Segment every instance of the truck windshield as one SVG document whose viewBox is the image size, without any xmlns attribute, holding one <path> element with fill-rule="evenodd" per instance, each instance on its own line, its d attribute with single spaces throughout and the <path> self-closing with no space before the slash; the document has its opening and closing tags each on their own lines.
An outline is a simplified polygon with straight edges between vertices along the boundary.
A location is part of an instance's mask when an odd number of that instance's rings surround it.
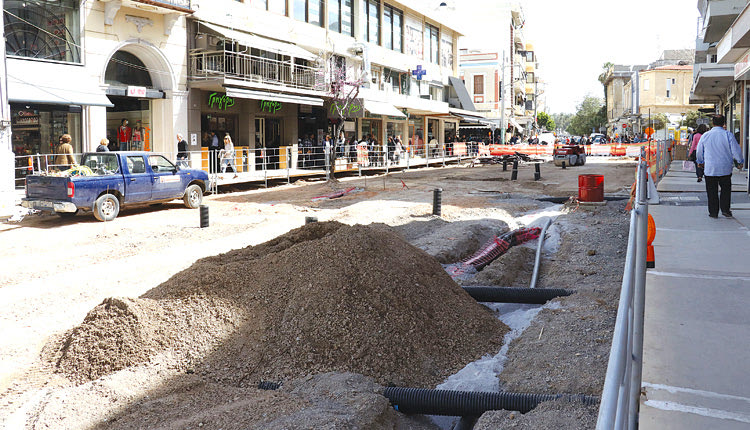
<svg viewBox="0 0 750 430">
<path fill-rule="evenodd" d="M 100 176 L 111 175 L 120 173 L 119 169 L 119 165 L 116 154 L 106 153 L 97 153 L 93 154 L 85 154 L 81 162 L 82 165 L 88 167 L 91 171 L 93 176 Z"/>
</svg>

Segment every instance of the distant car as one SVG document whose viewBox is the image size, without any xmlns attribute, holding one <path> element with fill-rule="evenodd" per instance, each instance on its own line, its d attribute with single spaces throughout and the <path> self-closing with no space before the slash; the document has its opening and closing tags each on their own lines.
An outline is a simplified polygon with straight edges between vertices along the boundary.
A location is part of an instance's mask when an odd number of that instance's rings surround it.
<svg viewBox="0 0 750 430">
<path fill-rule="evenodd" d="M 606 136 L 602 134 L 595 133 L 590 135 L 589 143 L 593 144 L 602 144 L 606 143 Z"/>
</svg>

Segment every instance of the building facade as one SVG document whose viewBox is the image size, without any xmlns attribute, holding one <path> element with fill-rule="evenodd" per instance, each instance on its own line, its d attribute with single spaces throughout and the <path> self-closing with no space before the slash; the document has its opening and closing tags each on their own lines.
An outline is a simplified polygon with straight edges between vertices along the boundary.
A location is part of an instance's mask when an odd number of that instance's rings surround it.
<svg viewBox="0 0 750 430">
<path fill-rule="evenodd" d="M 748 157 L 749 128 L 750 84 L 750 46 L 747 42 L 750 38 L 750 13 L 747 2 L 743 0 L 698 0 L 697 5 L 700 15 L 700 25 L 696 39 L 695 60 L 690 97 L 691 103 L 711 104 L 714 112 L 724 114 L 727 119 L 727 129 L 735 134 L 742 148 L 746 164 Z"/>
<path fill-rule="evenodd" d="M 455 139 L 460 118 L 451 114 L 448 101 L 452 86 L 451 78 L 458 75 L 458 32 L 441 23 L 437 17 L 419 11 L 410 1 L 342 0 L 255 1 L 248 3 L 224 0 L 194 2 L 196 12 L 190 21 L 188 85 L 190 89 L 188 119 L 191 148 L 210 145 L 210 134 L 230 134 L 239 147 L 277 151 L 285 147 L 294 147 L 307 137 L 320 146 L 325 135 L 332 135 L 336 124 L 343 120 L 346 139 L 361 139 L 369 135 L 382 143 L 390 137 L 401 136 L 403 143 L 422 148 L 429 142 L 443 143 Z M 343 70 L 348 80 L 362 82 L 358 97 L 344 119 L 340 118 L 331 105 L 331 88 L 338 70 Z"/>
<path fill-rule="evenodd" d="M 505 29 L 507 33 L 502 32 L 495 43 L 496 49 L 480 48 L 474 47 L 475 39 L 468 39 L 466 47 L 461 50 L 460 65 L 460 73 L 473 100 L 477 112 L 503 126 L 506 142 L 514 134 L 530 134 L 534 132 L 539 96 L 543 93 L 538 74 L 538 61 L 532 44 L 526 42 L 523 31 L 525 20 L 522 9 L 519 4 L 508 3 L 505 9 L 499 7 L 499 15 L 492 18 L 501 23 L 498 27 Z"/>
<path fill-rule="evenodd" d="M 120 0 L 82 2 L 78 0 L 61 0 L 53 2 L 28 2 L 11 0 L 4 2 L 4 28 L 6 36 L 8 95 L 11 111 L 12 147 L 16 159 L 15 176 L 20 179 L 30 170 L 29 163 L 36 163 L 35 168 L 45 168 L 54 162 L 44 154 L 55 154 L 60 135 L 70 133 L 75 153 L 93 150 L 104 137 L 123 149 L 143 149 L 163 152 L 173 150 L 175 130 L 186 127 L 186 87 L 185 16 L 192 13 L 189 0 L 156 1 Z M 32 160 L 25 157 L 41 154 Z"/>
</svg>

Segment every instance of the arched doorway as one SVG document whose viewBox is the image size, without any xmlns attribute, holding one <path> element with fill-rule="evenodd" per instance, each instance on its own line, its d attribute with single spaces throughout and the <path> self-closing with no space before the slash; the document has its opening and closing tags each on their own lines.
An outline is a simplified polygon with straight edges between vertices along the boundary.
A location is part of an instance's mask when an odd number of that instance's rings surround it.
<svg viewBox="0 0 750 430">
<path fill-rule="evenodd" d="M 171 118 L 172 110 L 171 101 L 166 99 L 173 88 L 172 71 L 160 52 L 154 47 L 137 43 L 123 45 L 114 52 L 108 61 L 104 75 L 104 82 L 108 87 L 106 93 L 114 106 L 107 108 L 106 128 L 111 150 L 138 150 L 155 151 L 164 150 L 163 145 L 156 143 L 163 141 L 163 137 L 173 134 L 171 121 L 165 119 Z"/>
</svg>

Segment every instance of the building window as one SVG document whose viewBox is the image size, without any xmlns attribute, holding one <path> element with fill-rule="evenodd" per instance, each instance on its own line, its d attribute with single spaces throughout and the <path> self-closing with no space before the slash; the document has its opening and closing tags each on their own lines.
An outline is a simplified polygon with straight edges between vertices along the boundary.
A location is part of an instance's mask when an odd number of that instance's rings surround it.
<svg viewBox="0 0 750 430">
<path fill-rule="evenodd" d="M 286 0 L 252 0 L 250 5 L 256 8 L 276 13 L 285 16 L 287 13 L 287 7 Z M 244 0 L 236 0 L 241 2 Z"/>
<path fill-rule="evenodd" d="M 426 33 L 425 45 L 426 51 L 425 53 L 426 57 L 425 59 L 434 64 L 439 64 L 439 29 L 436 27 L 426 23 L 425 33 Z"/>
<path fill-rule="evenodd" d="M 482 75 L 475 75 L 474 78 L 474 94 L 477 95 L 484 95 L 484 76 Z"/>
<path fill-rule="evenodd" d="M 323 0 L 294 0 L 294 19 L 323 27 Z"/>
<path fill-rule="evenodd" d="M 534 79 L 534 73 L 532 72 L 527 72 L 526 77 L 526 82 L 531 84 L 535 82 Z"/>
<path fill-rule="evenodd" d="M 352 23 L 353 9 L 353 0 L 329 0 L 329 12 L 328 10 L 329 18 L 329 29 L 346 35 L 353 36 L 353 27 Z"/>
<path fill-rule="evenodd" d="M 429 89 L 430 95 L 430 99 L 433 100 L 440 101 L 444 101 L 443 98 L 443 87 L 436 86 L 432 85 L 431 84 Z"/>
<path fill-rule="evenodd" d="M 383 45 L 385 48 L 394 50 L 402 53 L 403 14 L 404 13 L 388 5 L 384 5 L 383 16 Z"/>
<path fill-rule="evenodd" d="M 649 91 L 649 81 L 648 79 L 644 79 L 643 83 L 643 87 L 644 91 Z"/>
<path fill-rule="evenodd" d="M 380 26 L 380 6 L 378 0 L 363 0 L 363 6 L 365 9 L 363 15 L 366 20 L 364 28 L 365 32 L 365 40 L 375 44 L 380 44 L 380 36 L 379 32 Z"/>
<path fill-rule="evenodd" d="M 533 62 L 534 60 L 534 51 L 526 51 L 525 53 L 527 63 L 528 62 Z"/>
<path fill-rule="evenodd" d="M 79 0 L 61 0 L 57 2 L 38 2 L 11 0 L 5 0 L 3 11 L 7 55 L 76 63 L 81 63 L 80 47 L 81 41 Z"/>
<path fill-rule="evenodd" d="M 669 98 L 670 98 L 671 94 L 671 87 L 673 83 L 673 79 L 669 78 L 667 78 L 666 81 L 666 97 Z"/>
</svg>

